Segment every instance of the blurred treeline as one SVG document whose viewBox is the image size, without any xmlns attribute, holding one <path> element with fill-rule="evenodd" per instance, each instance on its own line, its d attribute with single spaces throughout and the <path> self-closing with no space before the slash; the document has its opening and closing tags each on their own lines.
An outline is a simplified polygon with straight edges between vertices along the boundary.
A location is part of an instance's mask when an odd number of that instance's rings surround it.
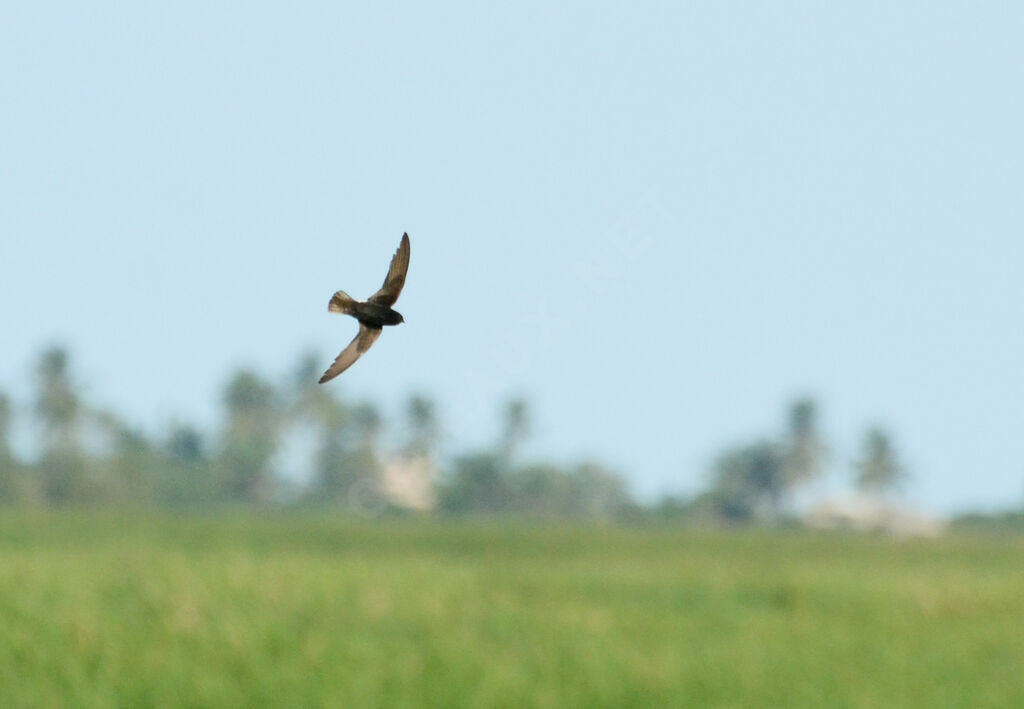
<svg viewBox="0 0 1024 709">
<path fill-rule="evenodd" d="M 528 405 L 520 399 L 509 400 L 499 409 L 498 432 L 491 447 L 440 457 L 442 426 L 434 400 L 422 394 L 409 395 L 400 418 L 388 427 L 379 407 L 371 402 L 345 400 L 334 393 L 339 389 L 316 384 L 321 360 L 307 355 L 284 382 L 276 383 L 250 370 L 240 370 L 230 376 L 220 395 L 221 422 L 217 430 L 203 430 L 190 423 L 176 423 L 154 437 L 115 412 L 94 407 L 82 396 L 68 351 L 56 346 L 42 353 L 35 364 L 33 399 L 18 407 L 0 391 L 0 502 L 7 505 L 50 507 L 75 506 L 134 506 L 189 511 L 242 506 L 331 506 L 374 515 L 405 510 L 466 515 L 523 515 L 572 518 L 613 518 L 633 502 L 621 478 L 595 462 L 566 465 L 520 461 L 520 448 L 530 428 Z M 16 411 L 32 421 L 18 429 L 31 431 L 30 455 L 16 456 L 12 443 Z M 291 457 L 301 458 L 298 473 Z M 299 451 L 288 449 L 297 440 Z"/>
<path fill-rule="evenodd" d="M 331 506 L 374 515 L 408 510 L 420 514 L 514 516 L 575 519 L 775 521 L 786 518 L 795 491 L 821 475 L 829 450 L 818 428 L 817 407 L 811 398 L 792 403 L 782 434 L 725 450 L 709 466 L 706 491 L 692 498 L 667 497 L 650 505 L 638 505 L 620 476 L 598 462 L 561 463 L 522 460 L 521 448 L 530 431 L 530 411 L 525 401 L 513 398 L 497 408 L 495 440 L 483 449 L 440 455 L 443 426 L 435 401 L 422 394 L 409 395 L 399 419 L 389 425 L 375 403 L 340 399 L 335 388 L 316 384 L 320 360 L 306 355 L 286 381 L 277 384 L 250 370 L 240 370 L 230 377 L 219 396 L 223 419 L 217 430 L 203 430 L 192 424 L 176 423 L 154 437 L 112 411 L 96 408 L 83 398 L 66 350 L 57 346 L 41 353 L 35 365 L 33 399 L 16 410 L 31 420 L 30 455 L 16 456 L 12 442 L 16 406 L 0 391 L 0 502 L 7 505 L 48 507 L 77 506 L 151 507 L 193 511 L 238 506 Z M 866 433 L 862 457 L 853 464 L 856 483 L 866 490 L 882 491 L 898 486 L 905 476 L 888 433 L 874 428 Z M 289 441 L 305 441 L 304 455 L 288 455 Z M 304 469 L 296 473 L 290 457 L 301 457 Z"/>
</svg>

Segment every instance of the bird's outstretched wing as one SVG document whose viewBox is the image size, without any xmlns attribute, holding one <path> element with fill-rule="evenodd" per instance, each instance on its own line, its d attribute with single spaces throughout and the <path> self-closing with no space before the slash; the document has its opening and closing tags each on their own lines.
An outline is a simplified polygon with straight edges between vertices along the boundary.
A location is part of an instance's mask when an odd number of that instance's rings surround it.
<svg viewBox="0 0 1024 709">
<path fill-rule="evenodd" d="M 396 302 L 404 285 L 409 264 L 410 256 L 410 246 L 408 234 L 405 233 L 392 259 L 387 276 L 381 288 L 367 300 L 371 302 L 389 307 Z"/>
<path fill-rule="evenodd" d="M 346 348 L 340 353 L 332 364 L 319 380 L 321 384 L 333 379 L 348 368 L 362 356 L 376 341 L 380 336 L 383 329 L 369 327 L 360 323 L 359 332 Z"/>
</svg>

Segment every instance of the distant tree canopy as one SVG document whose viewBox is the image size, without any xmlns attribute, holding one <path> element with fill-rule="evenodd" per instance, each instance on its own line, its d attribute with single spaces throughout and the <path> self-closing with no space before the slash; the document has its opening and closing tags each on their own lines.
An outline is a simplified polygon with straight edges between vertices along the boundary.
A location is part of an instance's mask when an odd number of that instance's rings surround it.
<svg viewBox="0 0 1024 709">
<path fill-rule="evenodd" d="M 805 397 L 792 402 L 788 413 L 787 428 L 777 440 L 766 439 L 728 449 L 719 455 L 712 466 L 710 490 L 698 500 L 698 506 L 707 509 L 718 516 L 732 521 L 769 520 L 780 517 L 788 499 L 797 488 L 817 478 L 822 472 L 826 449 L 818 427 L 817 406 L 813 400 Z"/>
<path fill-rule="evenodd" d="M 124 421 L 116 412 L 96 409 L 81 396 L 67 350 L 55 346 L 41 353 L 35 367 L 35 394 L 31 410 L 38 435 L 36 460 L 17 460 L 10 441 L 16 407 L 0 392 L 0 504 L 155 506 L 183 510 L 222 506 L 327 505 L 343 508 L 385 510 L 405 499 L 436 500 L 439 512 L 457 515 L 514 515 L 538 517 L 607 518 L 632 501 L 621 479 L 598 463 L 575 463 L 565 466 L 543 461 L 521 461 L 521 448 L 532 427 L 527 401 L 514 397 L 499 408 L 498 434 L 489 448 L 456 454 L 444 465 L 439 457 L 442 426 L 434 399 L 423 393 L 409 395 L 396 432 L 392 435 L 379 408 L 372 402 L 347 400 L 337 395 L 338 388 L 316 385 L 320 358 L 305 354 L 281 385 L 245 368 L 231 374 L 221 393 L 221 426 L 207 432 L 188 422 L 175 421 L 161 436 L 154 437 Z M 284 441 L 298 430 L 308 443 L 306 475 L 299 480 L 281 473 Z M 421 495 L 423 485 L 435 488 L 435 494 Z"/>
<path fill-rule="evenodd" d="M 540 518 L 611 519 L 633 502 L 620 478 L 599 464 L 583 463 L 565 468 L 552 463 L 523 463 L 519 461 L 519 449 L 531 427 L 529 407 L 522 398 L 514 398 L 506 402 L 502 408 L 500 435 L 494 448 L 461 456 L 457 459 L 442 488 L 441 509 L 449 514 L 512 515 Z"/>
<path fill-rule="evenodd" d="M 786 489 L 782 452 L 778 444 L 770 441 L 761 441 L 725 451 L 718 456 L 712 468 L 713 482 L 707 497 L 717 514 L 729 520 L 740 521 L 774 516 L 778 514 Z"/>
<path fill-rule="evenodd" d="M 619 474 L 596 461 L 557 462 L 524 459 L 524 445 L 535 425 L 527 400 L 513 396 L 497 407 L 494 437 L 489 445 L 442 455 L 442 422 L 435 400 L 420 391 L 409 395 L 394 426 L 373 402 L 349 400 L 337 394 L 344 388 L 317 385 L 320 358 L 308 353 L 300 357 L 292 373 L 278 383 L 246 368 L 232 373 L 221 392 L 221 424 L 209 431 L 188 422 L 176 421 L 157 437 L 127 422 L 114 411 L 96 409 L 82 396 L 66 349 L 54 346 L 41 353 L 34 368 L 32 405 L 20 408 L 0 391 L 0 505 L 159 507 L 181 511 L 231 506 L 326 506 L 360 513 L 404 510 L 452 515 L 577 519 L 674 520 L 711 517 L 738 522 L 775 521 L 790 511 L 794 492 L 821 476 L 828 451 L 820 430 L 818 406 L 807 396 L 791 403 L 779 434 L 728 448 L 713 458 L 708 489 L 692 499 L 669 496 L 647 507 L 636 504 Z M 855 470 L 856 485 L 875 493 L 897 488 L 906 477 L 889 434 L 878 427 L 868 431 Z M 11 440 L 18 411 L 30 411 L 37 434 L 34 459 L 20 459 Z M 301 456 L 288 447 L 297 435 L 304 447 Z"/>
</svg>

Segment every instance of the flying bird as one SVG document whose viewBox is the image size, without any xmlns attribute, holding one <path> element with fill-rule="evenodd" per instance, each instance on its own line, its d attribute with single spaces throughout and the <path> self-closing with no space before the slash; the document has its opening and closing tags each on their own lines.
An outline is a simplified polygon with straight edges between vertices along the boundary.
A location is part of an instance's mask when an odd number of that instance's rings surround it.
<svg viewBox="0 0 1024 709">
<path fill-rule="evenodd" d="M 387 275 L 381 288 L 365 301 L 357 301 L 342 290 L 337 291 L 330 300 L 328 307 L 329 312 L 351 315 L 359 321 L 359 330 L 356 336 L 338 356 L 319 380 L 321 384 L 333 379 L 352 365 L 374 344 L 381 335 L 383 326 L 391 326 L 404 322 L 403 316 L 390 307 L 397 301 L 405 282 L 410 256 L 409 234 L 405 233 L 392 259 Z"/>
</svg>

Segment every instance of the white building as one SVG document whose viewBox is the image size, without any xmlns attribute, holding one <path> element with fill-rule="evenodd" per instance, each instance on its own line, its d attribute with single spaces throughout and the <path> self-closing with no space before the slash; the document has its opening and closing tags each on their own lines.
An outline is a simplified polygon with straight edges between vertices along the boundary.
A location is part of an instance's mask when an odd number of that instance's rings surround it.
<svg viewBox="0 0 1024 709">
<path fill-rule="evenodd" d="M 420 511 L 430 511 L 436 506 L 436 487 L 437 467 L 435 461 L 430 456 L 419 456 L 410 458 L 394 458 L 385 463 L 381 475 L 381 491 L 390 503 L 397 507 Z"/>
<path fill-rule="evenodd" d="M 847 529 L 865 532 L 885 532 L 899 538 L 920 537 L 935 538 L 945 531 L 947 524 L 945 520 L 926 512 L 895 504 L 877 497 L 861 494 L 848 494 L 825 499 L 810 506 L 803 515 L 803 521 L 809 528 L 824 529 Z"/>
</svg>

